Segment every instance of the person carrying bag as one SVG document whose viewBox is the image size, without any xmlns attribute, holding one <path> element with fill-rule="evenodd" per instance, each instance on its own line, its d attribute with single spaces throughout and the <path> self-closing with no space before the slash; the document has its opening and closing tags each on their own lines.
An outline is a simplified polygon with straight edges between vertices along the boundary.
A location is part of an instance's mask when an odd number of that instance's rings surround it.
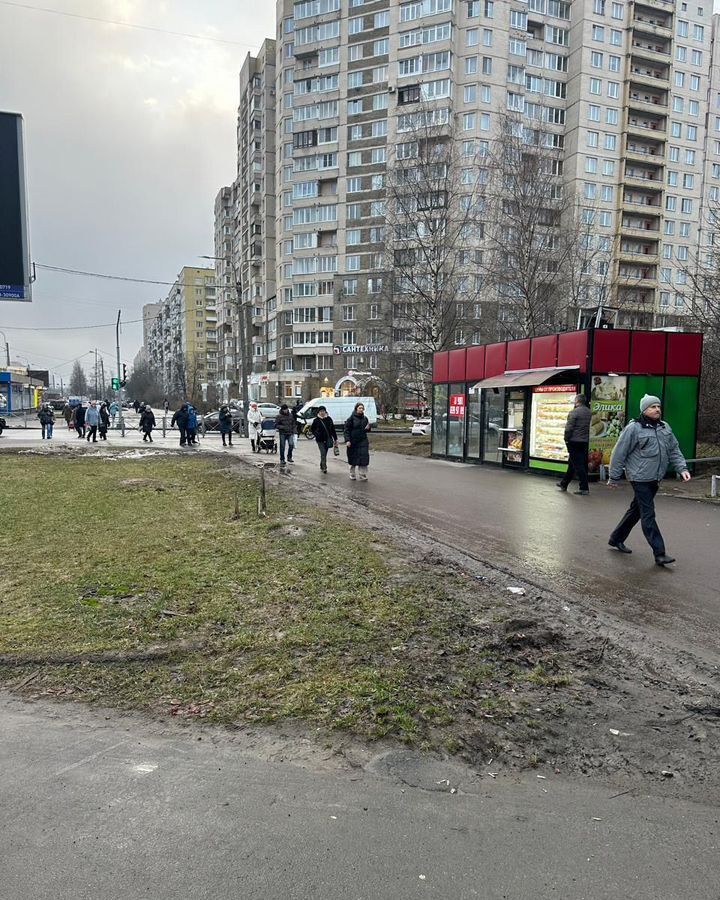
<svg viewBox="0 0 720 900">
<path fill-rule="evenodd" d="M 334 455 L 339 455 L 338 440 L 336 429 L 333 420 L 328 414 L 325 406 L 320 406 L 310 428 L 311 432 L 315 438 L 320 454 L 320 468 L 322 473 L 327 473 L 327 454 L 329 449 L 333 449 Z"/>
</svg>

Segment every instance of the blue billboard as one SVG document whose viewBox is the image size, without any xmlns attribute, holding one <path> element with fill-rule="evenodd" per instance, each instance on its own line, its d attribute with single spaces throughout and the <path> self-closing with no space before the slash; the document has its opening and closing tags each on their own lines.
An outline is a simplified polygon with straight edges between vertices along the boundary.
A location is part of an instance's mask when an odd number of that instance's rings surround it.
<svg viewBox="0 0 720 900">
<path fill-rule="evenodd" d="M 19 114 L 0 112 L 0 300 L 31 301 L 31 266 L 28 229 L 23 138 L 23 119 Z"/>
</svg>

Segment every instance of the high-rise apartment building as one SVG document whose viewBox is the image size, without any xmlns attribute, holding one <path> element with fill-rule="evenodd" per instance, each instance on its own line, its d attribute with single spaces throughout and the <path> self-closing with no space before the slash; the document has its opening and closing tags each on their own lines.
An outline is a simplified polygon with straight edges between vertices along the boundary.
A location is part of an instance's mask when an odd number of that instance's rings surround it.
<svg viewBox="0 0 720 900">
<path fill-rule="evenodd" d="M 669 326 L 683 313 L 686 270 L 700 239 L 699 226 L 708 198 L 717 197 L 720 174 L 720 106 L 708 110 L 713 47 L 712 7 L 708 4 L 667 0 L 506 0 L 278 0 L 276 42 L 266 42 L 259 60 L 247 59 L 241 78 L 235 244 L 244 295 L 253 301 L 255 376 L 277 377 L 277 396 L 290 397 L 323 391 L 364 389 L 397 371 L 409 337 L 397 318 L 403 290 L 389 260 L 388 185 L 394 166 L 412 167 L 417 129 L 430 125 L 439 137 L 453 141 L 468 184 L 505 134 L 509 124 L 550 155 L 546 175 L 554 190 L 574 199 L 586 252 L 580 305 L 617 307 L 621 324 Z M 502 283 L 489 278 L 482 303 L 474 303 L 451 339 L 458 345 L 509 335 L 518 325 L 503 298 Z M 477 283 L 483 283 L 483 228 L 475 229 Z M 276 49 L 273 86 L 269 59 L 272 44 Z"/>
<path fill-rule="evenodd" d="M 184 267 L 178 275 L 165 300 L 158 304 L 160 308 L 148 330 L 147 343 L 147 354 L 150 364 L 159 375 L 165 393 L 199 401 L 210 385 L 215 385 L 218 379 L 217 319 L 215 269 L 196 267 Z"/>
</svg>

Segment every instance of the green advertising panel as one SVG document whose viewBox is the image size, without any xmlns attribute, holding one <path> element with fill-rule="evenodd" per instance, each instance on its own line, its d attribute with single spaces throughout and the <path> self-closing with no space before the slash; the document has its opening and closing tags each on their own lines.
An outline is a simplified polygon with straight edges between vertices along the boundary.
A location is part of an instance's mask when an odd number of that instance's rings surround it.
<svg viewBox="0 0 720 900">
<path fill-rule="evenodd" d="M 668 422 L 677 438 L 685 458 L 694 458 L 696 433 L 698 379 L 694 377 L 674 376 L 667 376 L 665 380 L 665 393 L 662 417 Z"/>
<path fill-rule="evenodd" d="M 662 401 L 663 395 L 663 377 L 650 375 L 633 375 L 629 377 L 628 394 L 628 421 L 638 418 L 640 414 L 640 400 L 646 394 L 659 397 Z"/>
<path fill-rule="evenodd" d="M 608 465 L 615 445 L 626 422 L 626 406 L 627 380 L 625 376 L 613 375 L 593 375 L 591 383 L 590 405 L 591 415 L 588 463 L 588 472 L 597 472 L 601 465 Z"/>
</svg>

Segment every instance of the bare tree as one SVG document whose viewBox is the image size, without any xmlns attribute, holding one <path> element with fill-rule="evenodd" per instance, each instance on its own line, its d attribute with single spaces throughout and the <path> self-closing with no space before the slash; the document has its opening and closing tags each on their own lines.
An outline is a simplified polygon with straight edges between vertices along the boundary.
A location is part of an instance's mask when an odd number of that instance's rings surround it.
<svg viewBox="0 0 720 900">
<path fill-rule="evenodd" d="M 703 371 L 701 390 L 700 424 L 702 437 L 720 443 L 720 201 L 710 201 L 702 218 L 697 249 L 691 256 L 683 270 L 686 282 L 682 295 L 687 312 L 676 320 L 704 333 Z"/>
<path fill-rule="evenodd" d="M 484 158 L 488 148 L 485 143 L 459 140 L 449 110 L 420 101 L 398 117 L 398 141 L 386 172 L 386 250 L 387 292 L 391 298 L 392 317 L 390 342 L 400 363 L 394 379 L 421 406 L 426 405 L 433 353 L 472 342 L 480 343 L 485 321 L 482 304 L 485 292 L 480 244 L 483 236 L 484 193 L 488 174 Z"/>
<path fill-rule="evenodd" d="M 578 309 L 592 304 L 605 296 L 610 275 L 609 246 L 602 243 L 596 231 L 597 208 L 591 199 L 580 200 L 563 182 L 562 137 L 530 127 L 526 121 L 507 112 L 502 114 L 499 137 L 493 142 L 489 166 L 491 174 L 486 197 L 485 263 L 487 279 L 498 299 L 500 320 L 506 333 L 500 336 L 516 338 L 536 336 L 572 326 Z"/>
</svg>

